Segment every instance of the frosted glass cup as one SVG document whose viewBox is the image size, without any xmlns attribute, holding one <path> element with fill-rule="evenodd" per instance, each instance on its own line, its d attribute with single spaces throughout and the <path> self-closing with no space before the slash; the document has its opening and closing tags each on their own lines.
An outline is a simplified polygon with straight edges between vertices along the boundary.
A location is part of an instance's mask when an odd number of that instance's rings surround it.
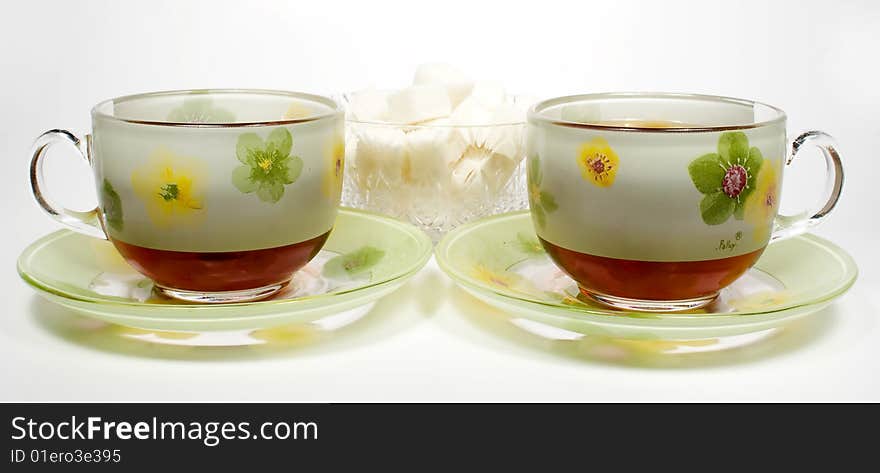
<svg viewBox="0 0 880 473">
<path fill-rule="evenodd" d="M 33 148 L 30 177 L 34 196 L 46 213 L 77 231 L 111 241 L 128 263 L 153 281 L 160 293 L 182 300 L 211 303 L 248 301 L 268 297 L 287 285 L 293 273 L 313 258 L 324 244 L 334 224 L 341 193 L 344 152 L 344 116 L 339 106 L 331 99 L 302 93 L 258 90 L 193 90 L 141 94 L 107 100 L 92 108 L 92 133 L 81 138 L 65 130 L 50 130 L 39 137 Z M 44 192 L 43 170 L 47 149 L 58 143 L 73 144 L 92 167 L 99 205 L 88 213 L 69 210 L 50 200 Z"/>
<path fill-rule="evenodd" d="M 608 93 L 557 98 L 538 103 L 529 111 L 526 143 L 530 208 L 537 234 L 552 260 L 578 283 L 583 296 L 617 308 L 648 311 L 672 311 L 694 309 L 710 303 L 722 289 L 746 272 L 759 258 L 769 242 L 801 233 L 830 213 L 840 195 L 844 178 L 841 161 L 833 140 L 827 134 L 813 130 L 796 137 L 788 154 L 785 113 L 778 108 L 747 100 L 702 95 L 642 93 Z M 824 203 L 820 208 L 792 216 L 778 215 L 784 169 L 807 143 L 821 150 L 827 165 Z"/>
</svg>

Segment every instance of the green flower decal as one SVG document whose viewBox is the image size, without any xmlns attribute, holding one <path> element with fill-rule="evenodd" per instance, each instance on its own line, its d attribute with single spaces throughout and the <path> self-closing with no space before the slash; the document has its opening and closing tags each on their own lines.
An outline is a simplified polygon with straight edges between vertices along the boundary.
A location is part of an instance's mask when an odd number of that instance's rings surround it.
<svg viewBox="0 0 880 473">
<path fill-rule="evenodd" d="M 543 177 L 540 165 L 540 159 L 538 155 L 533 155 L 529 160 L 528 184 L 530 205 L 532 214 L 539 227 L 543 228 L 546 224 L 546 214 L 554 212 L 558 207 L 554 197 L 546 191 L 541 190 L 541 185 Z"/>
<path fill-rule="evenodd" d="M 290 156 L 291 149 L 293 144 L 290 132 L 285 128 L 276 128 L 269 135 L 265 142 L 256 133 L 245 133 L 239 136 L 236 148 L 236 156 L 242 164 L 232 172 L 232 182 L 239 191 L 246 194 L 255 192 L 259 199 L 265 202 L 277 203 L 284 194 L 285 186 L 296 181 L 300 175 L 303 167 L 303 160 L 296 156 Z"/>
<path fill-rule="evenodd" d="M 700 210 L 703 221 L 709 225 L 718 225 L 727 221 L 732 214 L 738 221 L 743 219 L 746 198 L 754 191 L 756 178 L 763 162 L 763 156 L 758 148 L 749 146 L 748 138 L 741 132 L 726 132 L 719 137 L 717 153 L 711 153 L 698 157 L 689 164 L 688 171 L 692 181 L 697 190 L 704 195 L 700 204 Z"/>
<path fill-rule="evenodd" d="M 173 109 L 167 117 L 168 121 L 180 123 L 227 123 L 235 121 L 235 115 L 226 109 L 214 106 L 212 97 L 199 97 L 197 96 L 183 99 L 183 104 Z"/>
<path fill-rule="evenodd" d="M 326 277 L 355 276 L 369 270 L 377 264 L 385 255 L 384 251 L 371 246 L 364 246 L 358 250 L 332 258 L 325 264 L 323 272 Z"/>
<path fill-rule="evenodd" d="M 108 180 L 104 179 L 101 189 L 101 195 L 102 209 L 106 223 L 114 230 L 119 231 L 123 231 L 123 211 L 120 197 Z"/>
</svg>

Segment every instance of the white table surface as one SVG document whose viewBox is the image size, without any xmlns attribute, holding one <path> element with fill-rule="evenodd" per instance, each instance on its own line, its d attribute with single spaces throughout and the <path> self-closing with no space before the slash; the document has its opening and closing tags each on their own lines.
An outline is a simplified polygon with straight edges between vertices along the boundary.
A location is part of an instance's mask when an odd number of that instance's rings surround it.
<svg viewBox="0 0 880 473">
<path fill-rule="evenodd" d="M 877 50 L 880 9 L 874 2 L 750 4 L 731 10 L 719 4 L 665 2 L 661 4 L 581 5 L 582 11 L 567 12 L 563 3 L 542 2 L 541 10 L 512 11 L 508 8 L 454 3 L 399 24 L 367 7 L 268 2 L 242 9 L 239 3 L 212 2 L 209 10 L 187 2 L 168 15 L 163 3 L 97 2 L 12 5 L 0 20 L 0 149 L 4 153 L 3 210 L 7 218 L 0 249 L 0 279 L 5 295 L 0 323 L 0 401 L 860 401 L 880 401 L 880 246 L 878 242 L 880 193 Z M 111 331 L 86 331 L 80 318 L 37 297 L 15 274 L 15 258 L 31 241 L 57 228 L 33 203 L 26 178 L 27 153 L 34 136 L 46 129 L 63 126 L 86 132 L 89 106 L 104 98 L 145 90 L 224 86 L 302 89 L 321 92 L 406 82 L 416 63 L 440 59 L 542 96 L 597 90 L 666 90 L 707 92 L 755 98 L 786 108 L 791 132 L 817 126 L 837 136 L 848 175 L 843 198 L 832 217 L 816 231 L 849 251 L 860 265 L 860 277 L 851 291 L 828 308 L 770 338 L 743 347 L 710 353 L 670 354 L 623 360 L 596 354 L 585 342 L 548 341 L 514 327 L 499 313 L 461 292 L 432 262 L 404 288 L 379 302 L 365 318 L 328 336 L 309 338 L 282 348 L 180 348 L 133 341 Z M 60 151 L 52 162 L 68 171 L 49 182 L 72 207 L 87 208 L 94 195 L 85 167 Z M 797 208 L 800 201 L 817 194 L 819 160 L 807 155 L 787 176 L 783 208 Z M 490 33 L 493 56 L 474 49 L 469 30 Z M 502 26 L 480 21 L 503 10 L 509 13 Z M 657 44 L 688 44 L 688 48 L 641 48 Z"/>
</svg>

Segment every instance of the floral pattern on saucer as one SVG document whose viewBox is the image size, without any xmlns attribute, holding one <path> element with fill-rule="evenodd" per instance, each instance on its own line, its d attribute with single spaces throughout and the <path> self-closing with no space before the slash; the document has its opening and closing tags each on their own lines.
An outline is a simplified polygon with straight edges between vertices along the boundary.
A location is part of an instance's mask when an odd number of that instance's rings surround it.
<svg viewBox="0 0 880 473">
<path fill-rule="evenodd" d="M 237 342 L 205 335 L 239 331 L 243 333 L 287 325 L 318 324 L 322 330 L 331 330 L 365 314 L 378 299 L 398 289 L 429 260 L 433 248 L 430 238 L 417 228 L 388 217 L 341 207 L 338 212 L 333 231 L 320 252 L 304 267 L 295 273 L 290 284 L 270 299 L 246 303 L 206 304 L 187 303 L 154 295 L 151 281 L 132 269 L 109 242 L 66 230 L 57 231 L 36 241 L 22 252 L 17 267 L 19 275 L 45 299 L 91 319 L 151 331 L 201 333 L 192 343 L 200 345 L 229 345 Z M 323 270 L 332 261 L 339 261 L 340 272 Z M 147 341 L 158 341 L 151 335 Z"/>
<path fill-rule="evenodd" d="M 292 299 L 344 290 L 369 282 L 372 278 L 367 269 L 378 262 L 373 252 L 367 261 L 360 259 L 359 252 L 345 255 L 323 249 L 316 257 L 294 275 L 289 285 L 270 299 L 275 300 Z M 162 304 L 170 303 L 185 304 L 185 302 L 170 299 L 154 291 L 152 281 L 129 267 L 113 248 L 106 245 L 94 248 L 97 258 L 106 262 L 110 270 L 98 273 L 90 282 L 89 289 L 97 294 L 145 303 Z M 328 267 L 333 268 L 335 262 L 340 261 L 360 261 L 359 266 L 353 271 L 327 271 Z"/>
<path fill-rule="evenodd" d="M 487 218 L 458 228 L 443 238 L 434 251 L 437 264 L 466 291 L 484 302 L 510 314 L 512 320 L 525 324 L 535 322 L 582 335 L 594 335 L 641 339 L 692 340 L 746 334 L 779 327 L 788 321 L 817 311 L 845 292 L 855 282 L 857 267 L 851 257 L 831 243 L 813 235 L 804 235 L 780 241 L 768 246 L 754 267 L 723 290 L 713 303 L 698 310 L 670 313 L 648 313 L 609 308 L 582 295 L 576 283 L 553 263 L 548 254 L 538 249 L 540 242 L 534 235 L 534 223 L 527 211 Z"/>
</svg>

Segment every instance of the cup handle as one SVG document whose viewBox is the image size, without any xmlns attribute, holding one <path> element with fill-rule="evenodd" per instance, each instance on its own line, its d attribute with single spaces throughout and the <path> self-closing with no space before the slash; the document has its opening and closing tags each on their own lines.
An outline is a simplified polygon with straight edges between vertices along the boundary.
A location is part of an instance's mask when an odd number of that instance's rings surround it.
<svg viewBox="0 0 880 473">
<path fill-rule="evenodd" d="M 42 191 L 45 187 L 45 182 L 43 170 L 45 156 L 51 146 L 60 143 L 73 144 L 79 152 L 80 156 L 88 162 L 88 148 L 78 137 L 66 130 L 54 129 L 44 133 L 37 138 L 32 149 L 32 159 L 30 165 L 30 179 L 33 195 L 43 210 L 56 220 L 78 232 L 101 239 L 108 239 L 102 226 L 98 207 L 86 212 L 71 210 L 59 205 L 48 198 Z"/>
<path fill-rule="evenodd" d="M 814 211 L 807 210 L 795 215 L 777 215 L 774 225 L 774 229 L 770 240 L 771 242 L 792 237 L 803 233 L 820 222 L 836 205 L 841 194 L 844 180 L 844 174 L 840 156 L 837 150 L 835 140 L 829 135 L 820 131 L 807 131 L 796 138 L 792 145 L 792 152 L 785 165 L 789 166 L 803 145 L 810 144 L 820 149 L 826 161 L 826 179 L 825 192 L 827 199 L 822 207 Z"/>
</svg>

